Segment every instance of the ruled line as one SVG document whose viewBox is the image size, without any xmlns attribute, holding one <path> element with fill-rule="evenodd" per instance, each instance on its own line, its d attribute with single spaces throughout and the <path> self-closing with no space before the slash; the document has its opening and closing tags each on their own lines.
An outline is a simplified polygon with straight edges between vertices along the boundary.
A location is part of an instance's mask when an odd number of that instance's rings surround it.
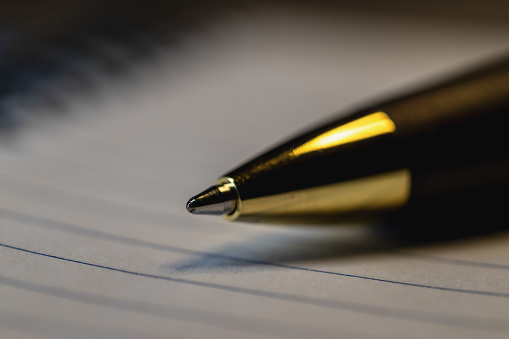
<svg viewBox="0 0 509 339">
<path fill-rule="evenodd" d="M 197 256 L 230 260 L 252 264 L 258 264 L 288 269 L 304 271 L 365 280 L 390 284 L 452 292 L 487 296 L 505 298 L 509 298 L 509 293 L 454 288 L 420 284 L 378 278 L 337 272 L 313 269 L 291 265 L 270 262 L 257 260 L 252 260 L 225 255 L 186 249 L 168 245 L 160 244 L 128 237 L 95 230 L 90 230 L 86 228 L 70 224 L 27 214 L 20 212 L 5 209 L 0 207 L 0 218 L 23 223 L 29 225 L 43 227 L 86 236 L 134 246 Z"/>
<path fill-rule="evenodd" d="M 509 270 L 509 265 L 488 263 L 467 260 L 447 258 L 430 255 L 424 254 L 414 253 L 403 251 L 394 251 L 396 252 L 409 257 L 424 261 L 447 264 L 462 266 L 474 267 L 479 268 L 485 268 L 496 269 Z"/>
<path fill-rule="evenodd" d="M 180 218 L 182 216 L 175 214 L 163 213 L 158 211 L 141 208 L 137 206 L 130 205 L 72 192 L 57 188 L 47 186 L 4 173 L 0 173 L 0 177 L 6 177 L 17 185 L 29 186 L 36 189 L 49 191 L 54 194 L 61 195 L 67 203 L 70 198 L 87 201 L 88 206 L 90 201 L 102 206 L 108 206 L 108 211 L 116 211 L 115 216 L 123 220 L 126 219 L 135 218 L 158 225 L 171 228 L 175 221 L 172 219 L 172 223 L 168 223 L 168 218 Z M 165 245 L 152 243 L 148 246 L 141 241 L 120 236 L 116 236 L 112 234 L 97 232 L 97 235 L 83 234 L 92 237 L 99 236 L 103 238 L 108 238 L 112 241 L 127 243 L 136 246 L 147 247 L 169 251 L 173 251 L 186 254 L 217 258 L 249 263 L 277 266 L 301 270 L 307 270 L 309 269 L 294 266 L 247 259 L 238 258 L 225 255 L 182 249 Z M 434 262 L 445 264 L 483 268 L 509 270 L 509 265 L 486 263 L 482 262 L 447 258 L 403 251 L 393 250 L 392 252 L 404 255 L 411 259 Z M 207 231 L 210 228 L 204 228 L 200 227 L 199 229 L 186 227 L 181 230 L 199 232 Z M 104 214 L 105 209 L 93 210 L 99 214 Z M 336 274 L 338 273 L 324 271 L 321 273 Z M 78 228 L 80 227 L 68 224 L 66 225 L 70 227 Z M 124 215 L 129 215 L 129 218 L 120 217 Z M 0 211 L 8 211 L 0 207 Z M 64 227 L 59 230 L 68 231 Z M 87 229 L 83 228 L 83 230 L 94 232 Z M 108 216 L 112 213 L 106 213 Z M 132 210 L 136 210 L 135 214 Z"/>
<path fill-rule="evenodd" d="M 6 244 L 0 243 L 1 247 L 21 252 L 77 264 L 135 276 L 172 282 L 242 294 L 273 299 L 323 307 L 340 310 L 402 320 L 431 323 L 455 327 L 468 328 L 487 331 L 505 332 L 509 330 L 509 324 L 504 320 L 487 319 L 468 316 L 456 316 L 439 313 L 395 308 L 371 305 L 327 299 L 302 296 L 293 294 L 269 291 L 229 285 L 199 281 L 195 280 L 150 274 L 111 267 L 63 257 L 45 253 L 30 250 Z"/>
</svg>

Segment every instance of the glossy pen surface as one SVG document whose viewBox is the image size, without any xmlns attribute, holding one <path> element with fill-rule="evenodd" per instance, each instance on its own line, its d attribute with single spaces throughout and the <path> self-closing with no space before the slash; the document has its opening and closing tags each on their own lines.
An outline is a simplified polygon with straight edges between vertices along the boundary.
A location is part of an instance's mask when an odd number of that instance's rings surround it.
<svg viewBox="0 0 509 339">
<path fill-rule="evenodd" d="M 358 111 L 347 117 L 336 120 L 302 134 L 256 157 L 223 176 L 216 187 L 222 192 L 211 194 L 221 201 L 224 192 L 228 192 L 228 200 L 232 207 L 221 211 L 228 219 L 266 222 L 322 222 L 375 217 L 386 212 L 453 194 L 474 192 L 480 188 L 503 186 L 509 181 L 509 155 L 506 146 L 509 140 L 506 123 L 509 106 L 509 60 L 504 60 L 446 82 Z M 206 198 L 199 203 L 205 206 L 209 202 Z M 193 198 L 198 207 L 199 195 Z"/>
</svg>

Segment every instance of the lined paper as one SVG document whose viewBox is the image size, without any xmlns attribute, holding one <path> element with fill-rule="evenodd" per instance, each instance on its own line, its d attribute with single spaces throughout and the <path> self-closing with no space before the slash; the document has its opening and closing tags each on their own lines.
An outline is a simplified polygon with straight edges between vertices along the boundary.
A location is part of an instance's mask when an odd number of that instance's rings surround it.
<svg viewBox="0 0 509 339">
<path fill-rule="evenodd" d="M 361 227 L 284 227 L 230 223 L 220 218 L 189 216 L 184 207 L 187 198 L 214 182 L 215 178 L 255 153 L 286 136 L 363 101 L 437 78 L 445 73 L 506 50 L 509 25 L 426 19 L 347 11 L 331 14 L 298 7 L 260 8 L 233 13 L 199 31 L 184 33 L 176 46 L 163 47 L 151 61 L 134 65 L 127 76 L 115 79 L 97 77 L 100 85 L 93 95 L 62 94 L 67 114 L 57 119 L 35 118 L 24 129 L 3 141 L 0 164 L 0 338 L 431 338 L 506 338 L 509 332 L 509 232 L 446 242 L 404 246 L 374 237 Z M 42 116 L 47 107 L 31 107 L 34 117 Z M 26 109 L 20 102 L 13 108 Z"/>
</svg>

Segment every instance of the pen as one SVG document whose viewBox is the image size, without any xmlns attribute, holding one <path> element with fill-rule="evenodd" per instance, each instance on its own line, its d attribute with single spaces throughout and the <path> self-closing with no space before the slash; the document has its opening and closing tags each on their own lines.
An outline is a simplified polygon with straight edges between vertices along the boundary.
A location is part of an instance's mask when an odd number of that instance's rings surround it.
<svg viewBox="0 0 509 339">
<path fill-rule="evenodd" d="M 482 193 L 483 189 L 498 190 L 504 195 L 496 199 L 506 199 L 507 191 L 501 191 L 509 182 L 509 131 L 506 120 L 509 113 L 509 59 L 502 59 L 430 87 L 356 111 L 352 114 L 310 130 L 258 156 L 219 178 L 216 184 L 190 199 L 186 206 L 189 213 L 222 215 L 228 220 L 275 223 L 324 223 L 357 220 L 375 220 L 410 207 L 435 202 L 443 206 L 448 204 L 448 197 L 463 197 L 464 201 L 475 202 L 464 207 L 469 208 L 490 198 Z"/>
</svg>

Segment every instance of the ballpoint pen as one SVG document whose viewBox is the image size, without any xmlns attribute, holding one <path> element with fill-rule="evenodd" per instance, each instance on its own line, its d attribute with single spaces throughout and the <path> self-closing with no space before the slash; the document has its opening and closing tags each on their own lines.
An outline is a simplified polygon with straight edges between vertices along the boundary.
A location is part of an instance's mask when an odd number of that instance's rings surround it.
<svg viewBox="0 0 509 339">
<path fill-rule="evenodd" d="M 509 60 L 502 59 L 433 86 L 357 111 L 352 114 L 310 130 L 256 157 L 221 177 L 215 185 L 190 199 L 186 206 L 190 213 L 223 215 L 230 220 L 279 223 L 336 222 L 347 220 L 375 219 L 414 206 L 422 205 L 434 201 L 447 205 L 448 197 L 459 196 L 468 201 L 487 201 L 479 189 L 500 189 L 509 182 L 509 153 L 507 149 L 509 134 L 506 123 L 509 112 Z"/>
</svg>

